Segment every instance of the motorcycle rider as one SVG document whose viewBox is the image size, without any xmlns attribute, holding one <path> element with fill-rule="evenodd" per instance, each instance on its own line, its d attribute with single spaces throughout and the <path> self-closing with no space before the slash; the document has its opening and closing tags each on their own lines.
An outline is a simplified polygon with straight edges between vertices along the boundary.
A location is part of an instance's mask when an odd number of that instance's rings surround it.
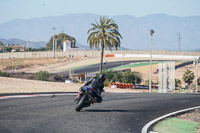
<svg viewBox="0 0 200 133">
<path fill-rule="evenodd" d="M 105 90 L 103 90 L 104 86 L 104 82 L 106 78 L 106 75 L 105 74 L 101 74 L 97 77 L 94 77 L 85 83 L 84 86 L 79 89 L 80 91 L 80 92 L 76 98 L 74 99 L 76 100 L 80 97 L 82 96 L 83 92 L 84 92 L 86 87 L 90 87 L 90 88 L 94 89 L 95 92 L 94 95 L 97 99 L 96 101 L 97 103 L 101 103 L 102 101 L 101 93 Z"/>
</svg>

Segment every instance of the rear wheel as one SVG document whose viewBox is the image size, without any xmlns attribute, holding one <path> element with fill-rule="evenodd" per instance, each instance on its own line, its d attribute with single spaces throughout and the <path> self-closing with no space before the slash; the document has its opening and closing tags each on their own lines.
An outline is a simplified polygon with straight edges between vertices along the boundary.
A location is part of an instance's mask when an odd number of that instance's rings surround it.
<svg viewBox="0 0 200 133">
<path fill-rule="evenodd" d="M 84 106 L 86 102 L 88 96 L 84 94 L 83 96 L 78 103 L 78 104 L 75 108 L 76 111 L 80 111 Z"/>
</svg>

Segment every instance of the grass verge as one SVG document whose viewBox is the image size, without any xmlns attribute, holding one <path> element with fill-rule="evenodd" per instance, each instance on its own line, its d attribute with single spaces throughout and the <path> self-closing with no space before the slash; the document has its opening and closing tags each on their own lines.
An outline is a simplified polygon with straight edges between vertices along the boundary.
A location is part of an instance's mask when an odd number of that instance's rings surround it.
<svg viewBox="0 0 200 133">
<path fill-rule="evenodd" d="M 196 133 L 198 129 L 199 126 L 200 128 L 200 124 L 199 123 L 186 120 L 184 120 L 176 118 L 168 118 L 158 123 L 153 127 L 153 131 L 155 132 L 162 133 Z"/>
</svg>

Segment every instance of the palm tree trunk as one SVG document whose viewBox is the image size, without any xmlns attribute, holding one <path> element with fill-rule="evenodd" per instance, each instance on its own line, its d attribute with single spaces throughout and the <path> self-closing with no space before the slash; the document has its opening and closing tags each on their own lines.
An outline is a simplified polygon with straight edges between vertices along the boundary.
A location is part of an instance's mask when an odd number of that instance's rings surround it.
<svg viewBox="0 0 200 133">
<path fill-rule="evenodd" d="M 103 61 L 104 51 L 104 44 L 102 47 L 101 53 L 101 57 L 100 68 L 99 73 L 102 74 L 103 65 Z"/>
</svg>

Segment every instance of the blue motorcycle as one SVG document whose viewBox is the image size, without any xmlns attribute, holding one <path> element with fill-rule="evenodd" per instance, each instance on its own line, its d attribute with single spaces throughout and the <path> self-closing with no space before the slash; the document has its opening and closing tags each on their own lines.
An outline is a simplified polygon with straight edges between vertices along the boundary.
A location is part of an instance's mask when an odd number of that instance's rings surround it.
<svg viewBox="0 0 200 133">
<path fill-rule="evenodd" d="M 78 97 L 77 98 L 75 101 L 77 104 L 75 108 L 76 111 L 80 111 L 82 108 L 89 107 L 90 105 L 95 103 L 97 99 L 95 96 L 95 94 L 101 95 L 100 94 L 98 89 L 97 91 L 95 90 L 91 87 L 85 86 L 85 88 L 82 94 Z"/>
</svg>

